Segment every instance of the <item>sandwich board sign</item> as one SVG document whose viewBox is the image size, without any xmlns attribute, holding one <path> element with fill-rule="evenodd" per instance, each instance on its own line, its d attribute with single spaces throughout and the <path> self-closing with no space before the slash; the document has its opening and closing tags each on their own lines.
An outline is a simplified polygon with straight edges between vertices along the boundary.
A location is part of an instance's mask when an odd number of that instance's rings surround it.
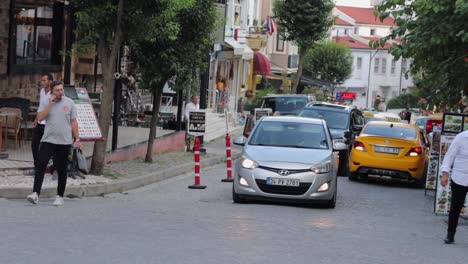
<svg viewBox="0 0 468 264">
<path fill-rule="evenodd" d="M 199 111 L 191 111 L 189 112 L 188 133 L 189 134 L 193 136 L 202 136 L 205 134 L 206 124 L 206 112 L 202 110 L 197 110 Z"/>
<path fill-rule="evenodd" d="M 270 108 L 255 108 L 254 111 L 254 119 L 256 123 L 260 118 L 262 118 L 264 116 L 271 116 L 272 114 L 272 109 Z"/>
</svg>

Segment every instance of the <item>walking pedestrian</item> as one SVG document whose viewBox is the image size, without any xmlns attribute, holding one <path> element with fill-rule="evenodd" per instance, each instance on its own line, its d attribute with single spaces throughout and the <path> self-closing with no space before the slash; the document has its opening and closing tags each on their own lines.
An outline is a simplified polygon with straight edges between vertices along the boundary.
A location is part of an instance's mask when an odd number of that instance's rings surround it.
<svg viewBox="0 0 468 264">
<path fill-rule="evenodd" d="M 71 146 L 73 143 L 79 148 L 81 148 L 79 137 L 76 106 L 72 100 L 64 95 L 63 86 L 61 82 L 53 82 L 52 87 L 52 92 L 49 98 L 48 104 L 44 107 L 38 110 L 38 122 L 46 120 L 44 135 L 41 140 L 41 145 L 39 149 L 39 157 L 38 164 L 35 170 L 35 176 L 34 180 L 33 193 L 27 196 L 27 200 L 33 204 L 37 204 L 39 199 L 45 172 L 48 163 L 51 157 L 55 156 L 56 167 L 58 174 L 58 180 L 57 195 L 53 204 L 57 207 L 64 204 L 63 198 L 66 186 L 67 176 L 67 164 Z"/>
<path fill-rule="evenodd" d="M 36 168 L 38 164 L 39 156 L 39 150 L 40 142 L 44 133 L 45 119 L 39 122 L 36 115 L 33 125 L 33 133 L 31 147 L 33 156 L 34 166 Z M 47 74 L 42 74 L 40 84 L 41 84 L 39 104 L 38 110 L 43 109 L 47 106 L 49 100 L 51 89 L 51 85 L 53 81 L 53 78 L 51 74 L 45 73 Z"/>
<path fill-rule="evenodd" d="M 189 132 L 189 113 L 192 111 L 198 111 L 199 109 L 199 105 L 198 100 L 199 102 L 199 97 L 197 96 L 192 96 L 191 98 L 191 102 L 187 103 L 185 107 L 184 116 L 185 121 L 186 125 L 186 151 L 188 152 L 192 150 L 192 142 L 194 141 L 194 137 L 190 135 L 189 136 L 188 130 Z"/>
<path fill-rule="evenodd" d="M 451 172 L 451 205 L 448 222 L 447 238 L 443 241 L 447 244 L 451 244 L 454 243 L 454 238 L 456 231 L 460 214 L 463 207 L 468 190 L 468 131 L 461 132 L 455 137 L 444 158 L 440 171 L 442 172 L 441 181 L 441 186 L 446 186 L 448 183 L 448 177 Z"/>
</svg>

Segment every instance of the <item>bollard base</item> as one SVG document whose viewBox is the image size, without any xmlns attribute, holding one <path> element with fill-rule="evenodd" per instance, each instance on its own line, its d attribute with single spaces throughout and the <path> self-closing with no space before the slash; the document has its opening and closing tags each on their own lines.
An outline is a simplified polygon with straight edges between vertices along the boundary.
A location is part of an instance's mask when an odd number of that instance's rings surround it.
<svg viewBox="0 0 468 264">
<path fill-rule="evenodd" d="M 234 181 L 233 178 L 224 178 L 226 179 L 222 179 L 221 182 L 233 182 Z"/>
<path fill-rule="evenodd" d="M 207 187 L 203 185 L 194 185 L 196 184 L 188 186 L 189 189 L 204 189 Z"/>
</svg>

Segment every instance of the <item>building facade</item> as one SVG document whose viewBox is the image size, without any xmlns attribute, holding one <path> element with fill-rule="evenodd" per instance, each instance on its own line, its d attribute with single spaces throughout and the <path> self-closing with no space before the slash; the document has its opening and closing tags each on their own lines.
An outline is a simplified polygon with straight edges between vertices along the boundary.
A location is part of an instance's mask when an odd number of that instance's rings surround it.
<svg viewBox="0 0 468 264">
<path fill-rule="evenodd" d="M 372 108 L 376 97 L 379 96 L 381 100 L 380 110 L 386 110 L 386 102 L 391 99 L 396 97 L 403 93 L 409 92 L 414 87 L 412 76 L 408 74 L 408 78 L 406 78 L 409 68 L 411 60 L 401 59 L 396 61 L 393 56 L 389 52 L 389 48 L 397 41 L 389 41 L 384 47 L 376 49 L 370 48 L 369 43 L 372 40 L 377 40 L 390 34 L 392 27 L 396 26 L 392 17 L 381 21 L 374 16 L 374 7 L 353 7 L 337 5 L 333 12 L 336 19 L 335 24 L 331 31 L 330 40 L 347 46 L 351 49 L 353 58 L 353 69 L 351 77 L 343 83 L 339 91 L 356 92 L 356 98 L 352 104 L 362 108 Z"/>
<path fill-rule="evenodd" d="M 38 92 L 40 75 L 43 73 L 52 73 L 57 80 L 62 78 L 64 61 L 61 52 L 65 46 L 65 27 L 66 23 L 65 6 L 62 2 L 51 0 L 1 0 L 0 5 L 0 98 L 19 97 L 26 98 L 33 102 L 38 102 Z"/>
</svg>

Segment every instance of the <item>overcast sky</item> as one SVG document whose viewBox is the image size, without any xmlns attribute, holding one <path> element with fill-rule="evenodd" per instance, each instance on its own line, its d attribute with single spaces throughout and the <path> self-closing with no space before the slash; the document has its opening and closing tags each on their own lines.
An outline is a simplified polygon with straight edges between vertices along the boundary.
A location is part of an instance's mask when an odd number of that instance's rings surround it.
<svg viewBox="0 0 468 264">
<path fill-rule="evenodd" d="M 362 7 L 370 7 L 370 4 L 371 0 L 335 0 L 336 4 L 339 5 L 347 6 Z"/>
</svg>

